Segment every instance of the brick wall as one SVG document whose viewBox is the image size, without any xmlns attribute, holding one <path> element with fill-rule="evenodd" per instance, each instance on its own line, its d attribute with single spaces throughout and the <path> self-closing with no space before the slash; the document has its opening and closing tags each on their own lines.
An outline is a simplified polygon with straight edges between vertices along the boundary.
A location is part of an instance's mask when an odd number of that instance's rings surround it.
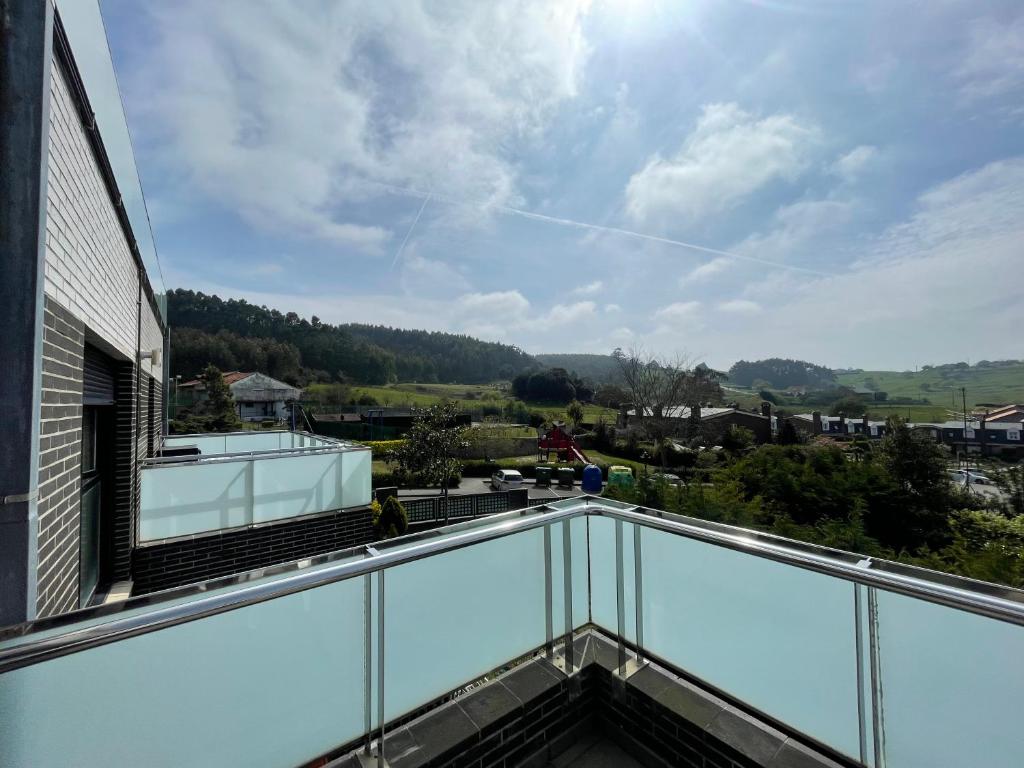
<svg viewBox="0 0 1024 768">
<path fill-rule="evenodd" d="M 58 302 L 129 359 L 135 359 L 138 328 L 137 306 L 139 291 L 138 270 L 77 109 L 63 68 L 56 61 L 51 68 L 51 95 L 46 215 L 45 294 Z"/>
<path fill-rule="evenodd" d="M 78 607 L 80 455 L 81 446 L 84 331 L 83 323 L 47 296 L 44 305 L 44 326 L 39 467 L 37 601 L 38 616 L 43 617 Z"/>
<path fill-rule="evenodd" d="M 207 534 L 168 542 L 143 545 L 135 549 L 132 556 L 133 594 L 139 595 L 348 548 L 373 541 L 371 514 L 368 508 L 334 512 L 303 519 L 220 533 Z"/>
<path fill-rule="evenodd" d="M 114 502 L 112 532 L 110 544 L 112 552 L 110 575 L 113 580 L 125 580 L 130 578 L 131 564 L 131 550 L 135 543 L 137 514 L 139 497 L 139 480 L 137 468 L 137 415 L 135 410 L 137 385 L 135 367 L 129 362 L 121 362 L 115 367 L 116 411 L 114 461 Z"/>
</svg>

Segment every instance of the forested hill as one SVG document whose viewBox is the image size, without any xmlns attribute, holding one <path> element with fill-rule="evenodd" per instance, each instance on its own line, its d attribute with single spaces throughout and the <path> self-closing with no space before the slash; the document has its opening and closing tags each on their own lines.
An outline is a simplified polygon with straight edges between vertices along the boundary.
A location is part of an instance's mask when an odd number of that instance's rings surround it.
<svg viewBox="0 0 1024 768">
<path fill-rule="evenodd" d="M 277 378 L 294 383 L 345 378 L 358 383 L 380 384 L 395 380 L 450 383 L 484 383 L 500 379 L 509 379 L 524 369 L 537 365 L 533 358 L 515 347 L 453 334 L 404 330 L 359 324 L 335 325 L 321 322 L 316 316 L 308 319 L 242 301 L 183 289 L 168 292 L 168 318 L 171 329 L 171 374 L 192 377 L 209 361 L 224 370 L 261 370 Z"/>
<path fill-rule="evenodd" d="M 537 354 L 533 357 L 544 366 L 552 368 L 562 368 L 568 371 L 576 373 L 580 378 L 589 380 L 593 383 L 598 384 L 609 382 L 616 382 L 622 377 L 614 358 L 610 355 L 571 353 L 569 354 Z"/>
</svg>

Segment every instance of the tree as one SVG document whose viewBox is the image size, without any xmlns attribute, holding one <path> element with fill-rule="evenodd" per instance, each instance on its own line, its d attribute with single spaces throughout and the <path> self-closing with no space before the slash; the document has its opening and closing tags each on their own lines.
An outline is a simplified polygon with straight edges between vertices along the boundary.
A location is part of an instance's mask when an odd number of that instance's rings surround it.
<svg viewBox="0 0 1024 768">
<path fill-rule="evenodd" d="M 584 411 L 582 406 L 579 401 L 573 400 L 568 406 L 566 410 L 566 414 L 572 426 L 574 432 L 582 422 L 584 417 Z"/>
<path fill-rule="evenodd" d="M 799 360 L 772 358 L 753 362 L 740 360 L 729 369 L 729 378 L 738 384 L 749 387 L 760 381 L 768 384 L 770 388 L 781 389 L 793 386 L 804 386 L 810 388 L 826 388 L 835 386 L 836 378 L 832 370 L 826 367 Z"/>
<path fill-rule="evenodd" d="M 1005 494 L 1004 506 L 1007 516 L 1019 516 L 1024 515 L 1024 465 L 1017 465 L 995 474 L 995 482 L 998 488 Z"/>
<path fill-rule="evenodd" d="M 461 464 L 454 454 L 464 443 L 465 427 L 457 424 L 457 407 L 452 403 L 441 403 L 415 411 L 412 425 L 403 443 L 395 452 L 395 458 L 402 473 L 428 485 L 440 485 L 444 501 L 445 523 L 448 519 L 448 485 L 451 478 L 460 476 Z"/>
<path fill-rule="evenodd" d="M 599 405 L 609 408 L 619 408 L 621 404 L 628 401 L 629 396 L 623 388 L 613 384 L 604 384 L 598 388 L 594 396 L 594 401 Z"/>
<path fill-rule="evenodd" d="M 236 430 L 241 428 L 241 422 L 235 411 L 235 404 L 233 396 L 219 369 L 213 365 L 207 365 L 202 374 L 201 379 L 206 397 L 201 406 L 200 410 L 207 423 L 207 431 L 223 432 Z"/>
<path fill-rule="evenodd" d="M 830 410 L 830 415 L 835 416 L 844 416 L 848 418 L 858 418 L 863 416 L 867 412 L 867 407 L 863 400 L 856 396 L 847 396 L 834 401 Z"/>
<path fill-rule="evenodd" d="M 890 416 L 886 423 L 886 432 L 879 453 L 883 465 L 898 486 L 893 496 L 899 501 L 899 512 L 886 522 L 885 533 L 875 532 L 898 547 L 914 548 L 926 543 L 934 548 L 944 545 L 948 539 L 947 514 L 951 506 L 952 494 L 947 474 L 946 459 L 941 448 L 927 435 L 912 431 L 904 420 L 897 416 Z"/>
<path fill-rule="evenodd" d="M 405 534 L 408 529 L 408 517 L 404 507 L 396 496 L 389 496 L 382 506 L 376 499 L 371 505 L 374 533 L 376 540 L 394 538 Z"/>
</svg>

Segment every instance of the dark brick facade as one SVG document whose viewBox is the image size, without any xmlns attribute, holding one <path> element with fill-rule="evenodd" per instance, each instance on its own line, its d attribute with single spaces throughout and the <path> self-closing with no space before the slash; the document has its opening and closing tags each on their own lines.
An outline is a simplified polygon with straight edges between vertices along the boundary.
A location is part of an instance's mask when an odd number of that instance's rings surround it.
<svg viewBox="0 0 1024 768">
<path fill-rule="evenodd" d="M 141 545 L 132 554 L 133 595 L 140 595 L 228 575 L 309 557 L 368 543 L 374 539 L 370 509 L 365 508 L 327 513 L 286 522 L 273 523 L 240 530 L 221 532 Z"/>
<path fill-rule="evenodd" d="M 140 442 L 136 405 L 137 378 L 135 366 L 128 362 L 117 363 L 115 375 L 116 401 L 114 493 L 114 510 L 110 544 L 111 550 L 109 577 L 111 581 L 128 580 L 131 573 L 131 553 L 136 537 L 136 522 L 140 491 L 137 467 L 137 453 Z"/>
<path fill-rule="evenodd" d="M 47 296 L 44 305 L 44 323 L 39 464 L 37 603 L 38 616 L 44 617 L 78 608 L 79 571 L 80 473 L 83 385 L 84 324 Z"/>
</svg>

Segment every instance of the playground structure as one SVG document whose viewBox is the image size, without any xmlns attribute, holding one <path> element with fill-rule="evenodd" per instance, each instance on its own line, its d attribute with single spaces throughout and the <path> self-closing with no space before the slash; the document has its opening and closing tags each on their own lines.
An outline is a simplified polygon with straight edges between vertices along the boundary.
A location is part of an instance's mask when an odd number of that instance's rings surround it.
<svg viewBox="0 0 1024 768">
<path fill-rule="evenodd" d="M 545 461 L 550 461 L 550 452 L 555 451 L 557 461 L 579 461 L 585 464 L 591 463 L 573 436 L 566 431 L 563 423 L 556 421 L 547 432 L 539 436 L 538 443 L 538 451 Z"/>
</svg>

